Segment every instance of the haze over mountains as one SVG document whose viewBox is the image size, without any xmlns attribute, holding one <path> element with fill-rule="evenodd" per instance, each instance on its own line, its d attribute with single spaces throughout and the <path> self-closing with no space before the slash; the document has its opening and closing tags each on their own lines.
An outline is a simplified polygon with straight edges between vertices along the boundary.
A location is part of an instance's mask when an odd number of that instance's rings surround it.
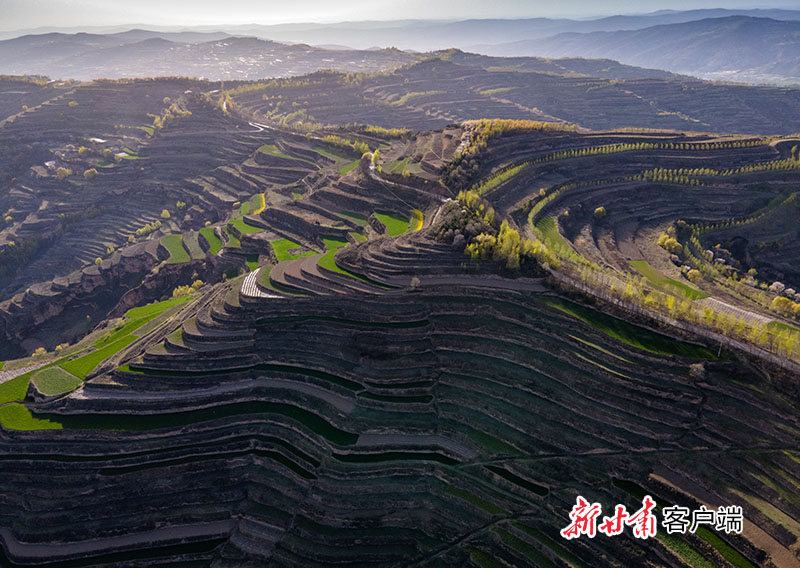
<svg viewBox="0 0 800 568">
<path fill-rule="evenodd" d="M 635 16 L 617 16 L 592 20 L 546 19 L 438 21 L 415 20 L 380 22 L 374 21 L 315 24 L 248 25 L 219 28 L 200 27 L 189 29 L 163 28 L 124 30 L 108 27 L 94 28 L 94 33 L 51 32 L 27 34 L 0 42 L 0 74 L 35 74 L 84 80 L 101 77 L 115 78 L 160 75 L 182 75 L 221 79 L 256 79 L 296 75 L 328 68 L 346 71 L 371 71 L 390 69 L 420 59 L 416 53 L 455 48 L 476 53 L 499 56 L 575 57 L 613 60 L 632 65 L 713 79 L 788 85 L 800 83 L 800 11 L 784 10 L 721 10 L 665 11 Z"/>
<path fill-rule="evenodd" d="M 652 67 L 714 79 L 728 79 L 747 82 L 800 83 L 800 22 L 738 16 L 726 17 L 651 27 L 639 30 L 583 33 L 565 33 L 550 37 L 482 47 L 477 51 L 505 56 L 533 55 L 551 57 L 580 56 L 594 58 L 599 57 L 613 59 L 628 64 Z"/>
</svg>

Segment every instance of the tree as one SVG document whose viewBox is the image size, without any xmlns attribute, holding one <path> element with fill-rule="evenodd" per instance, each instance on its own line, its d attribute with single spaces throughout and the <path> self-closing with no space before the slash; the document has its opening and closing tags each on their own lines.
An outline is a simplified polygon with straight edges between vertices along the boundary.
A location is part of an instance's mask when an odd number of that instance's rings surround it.
<svg viewBox="0 0 800 568">
<path fill-rule="evenodd" d="M 698 270 L 694 269 L 690 269 L 687 274 L 687 278 L 690 282 L 694 283 L 702 279 L 702 273 Z"/>
<path fill-rule="evenodd" d="M 176 204 L 176 208 L 177 210 L 181 210 L 185 209 L 187 205 L 186 202 L 181 201 L 177 201 Z"/>
<path fill-rule="evenodd" d="M 372 157 L 372 165 L 377 166 L 379 162 L 380 157 L 380 153 L 378 148 L 373 152 Z"/>
<path fill-rule="evenodd" d="M 782 314 L 788 315 L 792 313 L 795 306 L 795 303 L 788 299 L 782 296 L 777 296 L 779 297 L 774 298 L 771 305 L 771 309 L 776 312 Z"/>
<path fill-rule="evenodd" d="M 72 175 L 72 170 L 68 168 L 64 167 L 59 167 L 56 172 L 56 176 L 58 180 L 63 180 Z"/>
<path fill-rule="evenodd" d="M 97 176 L 98 172 L 95 168 L 91 168 L 84 171 L 83 175 L 85 179 L 89 180 L 93 179 Z"/>
<path fill-rule="evenodd" d="M 80 146 L 78 150 L 78 155 L 81 157 L 85 157 L 88 155 L 89 149 L 84 146 Z"/>
<path fill-rule="evenodd" d="M 71 108 L 77 107 L 78 105 L 77 101 L 73 101 L 75 100 L 68 102 L 68 106 Z"/>
<path fill-rule="evenodd" d="M 171 216 L 168 210 L 167 209 L 163 209 L 160 216 L 161 216 L 161 218 L 166 220 L 171 218 Z"/>
<path fill-rule="evenodd" d="M 605 218 L 607 214 L 605 207 L 601 206 L 597 207 L 594 211 L 594 218 L 599 220 Z"/>
</svg>

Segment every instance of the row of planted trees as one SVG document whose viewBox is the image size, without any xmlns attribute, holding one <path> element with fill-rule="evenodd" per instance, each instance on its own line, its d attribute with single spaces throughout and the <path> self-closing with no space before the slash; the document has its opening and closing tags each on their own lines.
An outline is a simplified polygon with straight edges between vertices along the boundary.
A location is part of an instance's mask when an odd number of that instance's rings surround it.
<svg viewBox="0 0 800 568">
<path fill-rule="evenodd" d="M 547 207 L 566 192 L 585 187 L 614 183 L 634 179 L 629 177 L 597 182 L 576 182 L 549 190 L 545 189 L 529 202 L 528 222 L 536 238 L 526 240 L 504 220 L 497 235 L 478 235 L 466 248 L 465 253 L 474 259 L 489 259 L 504 263 L 507 268 L 519 267 L 518 258 L 534 258 L 547 268 L 583 284 L 587 289 L 618 302 L 720 333 L 729 338 L 756 345 L 778 355 L 800 361 L 800 333 L 788 327 L 772 326 L 761 318 L 749 318 L 744 314 L 720 310 L 653 289 L 644 278 L 597 265 L 571 250 L 550 242 L 554 237 L 536 226 Z M 494 211 L 478 190 L 473 189 L 459 193 L 459 201 L 484 219 L 490 210 L 495 217 Z M 678 253 L 687 248 L 674 239 Z M 781 306 L 793 310 L 793 306 Z"/>
</svg>

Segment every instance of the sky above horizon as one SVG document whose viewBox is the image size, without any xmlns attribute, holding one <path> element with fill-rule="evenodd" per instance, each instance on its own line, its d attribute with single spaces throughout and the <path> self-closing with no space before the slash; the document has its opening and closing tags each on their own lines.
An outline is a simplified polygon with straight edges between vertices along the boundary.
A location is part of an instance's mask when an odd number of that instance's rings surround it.
<svg viewBox="0 0 800 568">
<path fill-rule="evenodd" d="M 619 14 L 637 14 L 662 10 L 683 10 L 709 8 L 746 9 L 751 8 L 800 8 L 796 0 L 724 0 L 707 1 L 701 0 L 562 0 L 558 2 L 535 0 L 400 0 L 291 0 L 224 0 L 135 0 L 131 2 L 111 2 L 107 0 L 0 0 L 0 29 L 6 31 L 47 27 L 86 27 L 137 24 L 176 26 L 251 24 L 273 24 L 295 22 L 331 22 L 364 20 L 443 19 L 545 17 L 589 18 Z"/>
</svg>

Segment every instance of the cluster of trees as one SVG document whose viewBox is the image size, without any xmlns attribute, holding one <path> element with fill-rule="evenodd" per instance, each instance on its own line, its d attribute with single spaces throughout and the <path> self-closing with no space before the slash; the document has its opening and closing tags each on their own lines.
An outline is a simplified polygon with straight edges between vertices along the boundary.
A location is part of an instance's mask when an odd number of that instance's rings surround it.
<svg viewBox="0 0 800 568">
<path fill-rule="evenodd" d="M 680 254 L 683 250 L 683 246 L 677 239 L 674 234 L 674 230 L 671 226 L 668 231 L 672 230 L 672 235 L 668 232 L 662 233 L 659 237 L 657 242 L 658 246 L 673 254 Z"/>
<path fill-rule="evenodd" d="M 403 95 L 398 99 L 390 102 L 391 105 L 396 106 L 401 106 L 407 103 L 410 99 L 425 97 L 434 96 L 442 94 L 446 94 L 446 91 L 436 90 L 432 90 L 430 91 L 412 92 L 408 92 Z"/>
<path fill-rule="evenodd" d="M 696 178 L 689 177 L 689 175 L 685 174 L 683 169 L 679 170 L 660 168 L 647 170 L 633 177 L 634 180 L 641 181 L 645 181 L 695 186 L 700 186 L 704 184 Z"/>
<path fill-rule="evenodd" d="M 800 303 L 791 300 L 783 296 L 778 296 L 773 299 L 771 306 L 771 309 L 777 313 L 781 314 L 781 315 L 794 317 L 800 319 Z"/>
<path fill-rule="evenodd" d="M 182 285 L 175 288 L 172 293 L 172 298 L 177 298 L 189 295 L 194 293 L 201 288 L 204 284 L 203 280 L 197 279 L 190 285 Z"/>
<path fill-rule="evenodd" d="M 780 195 L 775 198 L 766 206 L 749 217 L 740 220 L 728 219 L 716 223 L 690 224 L 680 220 L 676 223 L 680 239 L 686 243 L 681 250 L 682 258 L 708 279 L 725 285 L 736 293 L 753 301 L 765 308 L 785 316 L 797 316 L 794 303 L 790 299 L 781 297 L 772 297 L 764 291 L 770 288 L 766 282 L 759 282 L 756 278 L 758 272 L 752 268 L 743 278 L 732 266 L 715 264 L 714 259 L 704 248 L 700 239 L 704 234 L 759 222 L 766 223 L 775 214 L 796 202 L 797 194 L 793 193 L 787 197 Z"/>
<path fill-rule="evenodd" d="M 460 191 L 457 196 L 457 200 L 466 206 L 483 221 L 490 226 L 494 226 L 496 218 L 496 213 L 493 207 L 486 201 L 482 199 L 479 193 L 473 190 Z"/>
<path fill-rule="evenodd" d="M 135 231 L 135 237 L 142 237 L 150 234 L 158 230 L 162 227 L 162 221 L 158 220 L 147 224 L 140 228 Z M 128 240 L 132 242 L 134 239 L 134 235 L 131 235 Z"/>
<path fill-rule="evenodd" d="M 583 284 L 592 289 L 606 294 L 615 300 L 707 328 L 729 337 L 760 346 L 774 353 L 796 359 L 800 356 L 800 334 L 788 328 L 771 329 L 768 323 L 758 320 L 750 320 L 728 312 L 718 311 L 706 306 L 687 300 L 682 300 L 671 294 L 657 290 L 648 289 L 646 278 L 628 274 L 621 274 L 609 268 L 603 268 L 581 257 L 581 262 L 577 263 L 565 257 L 560 256 L 560 260 L 567 261 L 561 264 L 561 272 L 579 278 Z"/>
<path fill-rule="evenodd" d="M 322 141 L 346 150 L 351 150 L 360 155 L 371 151 L 366 142 L 355 140 L 352 141 L 336 135 L 327 135 L 322 138 Z"/>
<path fill-rule="evenodd" d="M 479 119 L 467 121 L 463 123 L 469 134 L 469 141 L 461 155 L 474 155 L 486 147 L 490 139 L 505 136 L 526 132 L 543 131 L 577 131 L 577 126 L 564 123 L 507 119 Z"/>
<path fill-rule="evenodd" d="M 63 180 L 72 175 L 73 171 L 69 168 L 63 166 L 56 169 L 56 178 L 59 180 Z"/>
<path fill-rule="evenodd" d="M 518 270 L 523 262 L 529 259 L 537 259 L 542 265 L 558 266 L 558 258 L 541 242 L 521 238 L 519 232 L 510 226 L 508 221 L 503 221 L 497 234 L 482 233 L 476 236 L 471 243 L 466 246 L 465 253 L 473 260 L 490 260 L 501 263 L 509 270 Z"/>
<path fill-rule="evenodd" d="M 394 138 L 399 138 L 410 134 L 412 131 L 406 128 L 387 128 L 371 125 L 367 125 L 362 128 L 365 133 Z"/>
<path fill-rule="evenodd" d="M 148 113 L 148 116 L 153 117 L 153 127 L 156 129 L 162 129 L 170 122 L 177 119 L 187 117 L 192 115 L 191 111 L 184 108 L 176 103 L 171 103 L 169 106 L 161 111 L 160 115 L 155 115 Z"/>
</svg>

